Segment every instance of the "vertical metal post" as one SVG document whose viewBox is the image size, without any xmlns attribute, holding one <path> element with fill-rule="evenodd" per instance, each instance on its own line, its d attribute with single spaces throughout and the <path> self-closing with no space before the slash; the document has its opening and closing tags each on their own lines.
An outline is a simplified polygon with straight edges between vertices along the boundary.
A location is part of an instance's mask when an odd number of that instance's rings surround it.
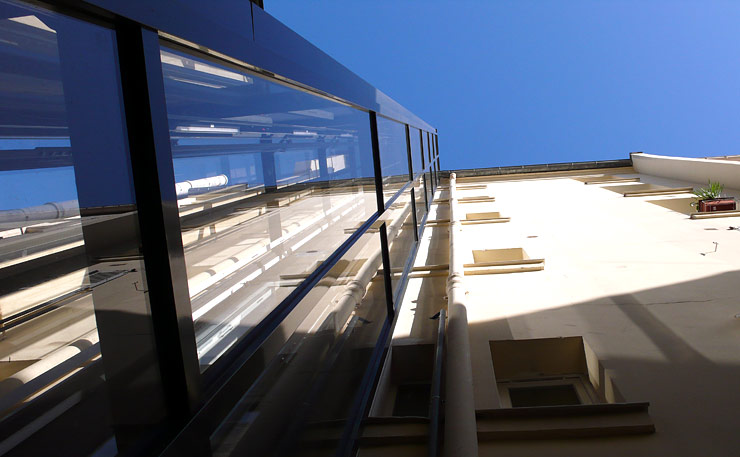
<svg viewBox="0 0 740 457">
<path fill-rule="evenodd" d="M 412 214 L 412 218 L 414 225 L 414 235 L 415 241 L 419 242 L 418 225 L 419 221 L 417 219 L 416 210 L 415 191 L 413 187 L 414 176 L 412 156 L 411 146 L 410 131 L 408 124 L 406 124 L 405 129 L 407 152 L 407 156 L 409 171 L 409 178 L 412 182 L 411 187 L 411 198 Z"/>
<path fill-rule="evenodd" d="M 380 227 L 381 251 L 383 266 L 386 301 L 388 318 L 392 318 L 394 314 L 392 279 L 391 263 L 389 253 L 387 231 L 386 224 L 384 221 Z"/>
<path fill-rule="evenodd" d="M 370 111 L 370 119 L 371 139 L 373 158 L 373 162 L 376 190 L 376 195 L 378 207 L 378 213 L 382 214 L 385 209 L 385 201 L 383 192 L 382 171 L 380 160 L 379 141 L 378 137 L 377 118 L 375 111 Z"/>
<path fill-rule="evenodd" d="M 188 289 L 186 269 L 181 237 L 171 149 L 160 58 L 159 39 L 157 33 L 132 22 L 119 23 L 117 30 L 118 53 L 121 70 L 121 79 L 136 201 L 139 214 L 142 247 L 146 271 L 146 287 L 151 305 L 151 316 L 164 389 L 163 393 L 170 421 L 175 427 L 184 424 L 200 401 L 200 373 Z"/>
<path fill-rule="evenodd" d="M 413 170 L 413 166 L 410 137 L 410 130 L 408 125 L 406 123 L 405 127 L 405 131 L 407 151 L 407 155 L 409 174 L 409 179 L 413 181 L 414 174 Z"/>
</svg>

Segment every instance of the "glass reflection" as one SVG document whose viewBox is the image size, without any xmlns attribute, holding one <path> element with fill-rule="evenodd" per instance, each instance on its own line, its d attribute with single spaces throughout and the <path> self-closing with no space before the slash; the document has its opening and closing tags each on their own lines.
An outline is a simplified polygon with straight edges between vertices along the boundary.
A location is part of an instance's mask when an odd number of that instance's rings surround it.
<svg viewBox="0 0 740 457">
<path fill-rule="evenodd" d="M 0 331 L 0 450 L 11 455 L 112 455 L 137 441 L 143 422 L 150 430 L 164 414 L 151 329 L 147 314 L 144 274 L 122 114 L 115 37 L 111 30 L 19 3 L 0 0 L 0 183 Z"/>
<path fill-rule="evenodd" d="M 420 137 L 420 130 L 413 127 L 409 127 L 409 137 L 411 150 L 412 162 L 413 174 L 416 175 L 422 172 L 423 168 L 422 161 L 422 157 Z"/>
<path fill-rule="evenodd" d="M 226 420 L 211 437 L 214 455 L 298 455 L 309 443 L 321 441 L 322 450 L 328 452 L 335 447 L 370 359 L 371 354 L 387 316 L 383 277 L 378 271 L 383 267 L 378 230 L 371 230 L 363 235 L 351 249 L 302 301 L 286 320 L 295 324 L 289 327 L 285 325 L 265 347 L 278 347 L 261 355 L 261 375 L 236 405 Z M 323 427 L 330 429 L 334 438 L 322 439 L 315 431 Z"/>
<path fill-rule="evenodd" d="M 161 55 L 182 234 L 199 356 L 202 369 L 206 369 L 246 333 L 258 323 L 349 236 L 377 210 L 375 194 L 368 114 L 239 70 L 164 48 Z"/>
<path fill-rule="evenodd" d="M 416 229 L 413 218 L 413 207 L 410 187 L 399 196 L 383 215 L 383 217 L 386 221 L 390 259 L 392 271 L 392 284 L 394 295 L 398 292 L 398 288 L 402 274 L 407 263 L 410 259 L 410 255 L 416 241 L 414 233 Z"/>
<path fill-rule="evenodd" d="M 414 188 L 415 206 L 417 223 L 419 227 L 419 230 L 421 230 L 423 219 L 427 211 L 426 190 L 424 186 L 424 178 L 423 174 L 415 177 L 413 184 Z"/>
<path fill-rule="evenodd" d="M 381 170 L 384 196 L 386 201 L 395 195 L 397 191 L 407 183 L 409 179 L 408 158 L 406 139 L 405 125 L 382 117 L 378 115 L 377 120 L 379 147 Z"/>
<path fill-rule="evenodd" d="M 433 153 L 432 147 L 430 139 L 430 133 L 428 132 L 424 132 L 424 139 L 426 147 L 425 149 L 427 153 L 427 164 L 431 164 L 432 161 Z"/>
</svg>

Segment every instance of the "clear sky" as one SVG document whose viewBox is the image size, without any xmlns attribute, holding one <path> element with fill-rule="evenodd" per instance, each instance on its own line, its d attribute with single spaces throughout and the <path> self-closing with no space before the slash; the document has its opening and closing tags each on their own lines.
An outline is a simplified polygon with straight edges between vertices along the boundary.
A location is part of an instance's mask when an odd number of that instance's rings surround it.
<svg viewBox="0 0 740 457">
<path fill-rule="evenodd" d="M 623 158 L 633 151 L 693 157 L 740 154 L 740 1 L 611 1 L 391 0 L 265 0 L 265 10 L 438 129 L 443 169 L 451 169 Z"/>
</svg>

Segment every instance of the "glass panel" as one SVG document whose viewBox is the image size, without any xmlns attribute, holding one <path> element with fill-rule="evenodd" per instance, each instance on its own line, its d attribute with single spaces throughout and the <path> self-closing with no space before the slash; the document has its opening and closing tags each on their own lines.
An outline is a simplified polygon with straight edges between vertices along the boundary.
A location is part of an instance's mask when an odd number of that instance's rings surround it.
<svg viewBox="0 0 740 457">
<path fill-rule="evenodd" d="M 421 226 L 423 218 L 427 211 L 426 196 L 426 190 L 424 186 L 424 175 L 420 175 L 413 181 L 414 188 L 415 202 L 417 223 Z"/>
<path fill-rule="evenodd" d="M 381 169 L 385 201 L 394 196 L 398 190 L 406 184 L 409 180 L 408 160 L 406 140 L 405 125 L 379 116 L 377 118 L 380 156 Z"/>
<path fill-rule="evenodd" d="M 420 131 L 413 127 L 409 127 L 409 137 L 411 149 L 412 162 L 413 174 L 416 175 L 422 172 L 423 168 L 422 163 L 422 157 L 420 137 Z"/>
<path fill-rule="evenodd" d="M 211 438 L 213 455 L 302 455 L 316 452 L 315 444 L 322 445 L 320 455 L 332 455 L 359 387 L 387 315 L 383 276 L 377 273 L 382 266 L 379 235 L 375 230 L 364 234 L 339 262 L 301 302 L 286 321 L 296 321 L 295 326 L 275 332 L 281 343 L 270 341 L 265 346 L 278 348 L 274 351 L 266 350 L 260 357 L 262 370 L 257 382 L 253 384 Z"/>
<path fill-rule="evenodd" d="M 22 455 L 112 455 L 136 441 L 144 427 L 147 434 L 164 415 L 146 289 L 122 113 L 115 36 L 111 30 L 19 3 L 0 1 L 0 174 L 0 330 L 0 440 L 3 454 Z"/>
<path fill-rule="evenodd" d="M 439 183 L 439 170 L 437 170 L 437 160 L 435 159 L 432 163 L 432 167 L 434 170 L 434 190 L 437 190 L 437 186 Z"/>
<path fill-rule="evenodd" d="M 421 152 L 422 162 L 422 168 L 425 169 L 428 167 L 429 163 L 427 151 L 427 145 L 425 139 L 425 132 L 420 130 L 419 133 L 419 140 Z"/>
<path fill-rule="evenodd" d="M 430 133 L 428 132 L 424 132 L 425 140 L 426 144 L 427 158 L 427 163 L 431 165 L 433 154 L 433 152 L 430 140 Z"/>
<path fill-rule="evenodd" d="M 386 221 L 389 246 L 390 259 L 392 271 L 392 285 L 395 296 L 403 272 L 415 242 L 414 230 L 416 229 L 413 219 L 413 207 L 411 199 L 411 189 L 409 188 L 400 195 L 382 216 Z"/>
<path fill-rule="evenodd" d="M 425 184 L 427 192 L 427 199 L 430 204 L 433 200 L 433 193 L 434 195 L 433 187 L 431 171 L 431 167 L 424 173 L 425 179 Z"/>
<path fill-rule="evenodd" d="M 201 369 L 206 368 L 260 321 L 364 222 L 377 211 L 368 114 L 251 74 L 175 51 L 163 49 L 161 55 L 183 242 Z"/>
</svg>

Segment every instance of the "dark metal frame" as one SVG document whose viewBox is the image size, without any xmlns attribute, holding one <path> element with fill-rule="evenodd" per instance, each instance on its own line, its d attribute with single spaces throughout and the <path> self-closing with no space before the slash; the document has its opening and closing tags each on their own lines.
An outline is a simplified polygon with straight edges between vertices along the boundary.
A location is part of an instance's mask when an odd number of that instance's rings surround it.
<svg viewBox="0 0 740 457">
<path fill-rule="evenodd" d="M 169 132 L 159 56 L 159 42 L 156 34 L 133 22 L 124 22 L 116 26 L 119 64 L 127 70 L 121 72 L 121 82 L 140 228 L 149 300 L 156 305 L 151 307 L 152 322 L 156 341 L 163 384 L 167 386 L 164 393 L 170 416 L 177 423 L 182 422 L 194 411 L 200 400 L 200 376 L 181 236 L 170 145 L 168 139 Z"/>
<path fill-rule="evenodd" d="M 193 448 L 191 439 L 177 440 L 189 436 L 204 440 L 244 390 L 242 372 L 249 360 L 285 318 L 394 201 L 410 187 L 415 243 L 409 255 L 395 298 L 392 290 L 390 257 L 385 223 L 380 231 L 387 304 L 387 316 L 355 402 L 354 416 L 348 421 L 337 455 L 349 455 L 356 450 L 357 438 L 389 346 L 401 299 L 408 283 L 408 275 L 418 250 L 420 234 L 427 219 L 417 220 L 409 125 L 419 129 L 426 210 L 432 205 L 428 198 L 426 173 L 432 166 L 424 155 L 423 134 L 429 135 L 432 127 L 392 100 L 377 96 L 378 91 L 263 11 L 251 4 L 236 11 L 226 10 L 224 5 L 216 5 L 204 12 L 196 0 L 183 0 L 183 8 L 174 9 L 164 3 L 154 5 L 144 0 L 133 0 L 129 2 L 52 0 L 47 2 L 33 2 L 56 12 L 94 23 L 113 24 L 115 29 L 123 101 L 149 299 L 153 303 L 151 316 L 167 413 L 166 427 L 145 452 L 156 452 L 169 442 L 165 455 L 198 454 L 203 450 L 203 441 Z M 217 59 L 224 59 L 243 68 L 368 112 L 370 125 L 378 211 L 343 243 L 276 308 L 226 354 L 219 364 L 200 374 L 181 235 L 160 56 L 160 41 L 164 37 Z M 392 197 L 384 201 L 377 126 L 377 114 L 405 125 L 409 181 Z M 219 27 L 220 20 L 229 15 L 245 28 Z"/>
</svg>

